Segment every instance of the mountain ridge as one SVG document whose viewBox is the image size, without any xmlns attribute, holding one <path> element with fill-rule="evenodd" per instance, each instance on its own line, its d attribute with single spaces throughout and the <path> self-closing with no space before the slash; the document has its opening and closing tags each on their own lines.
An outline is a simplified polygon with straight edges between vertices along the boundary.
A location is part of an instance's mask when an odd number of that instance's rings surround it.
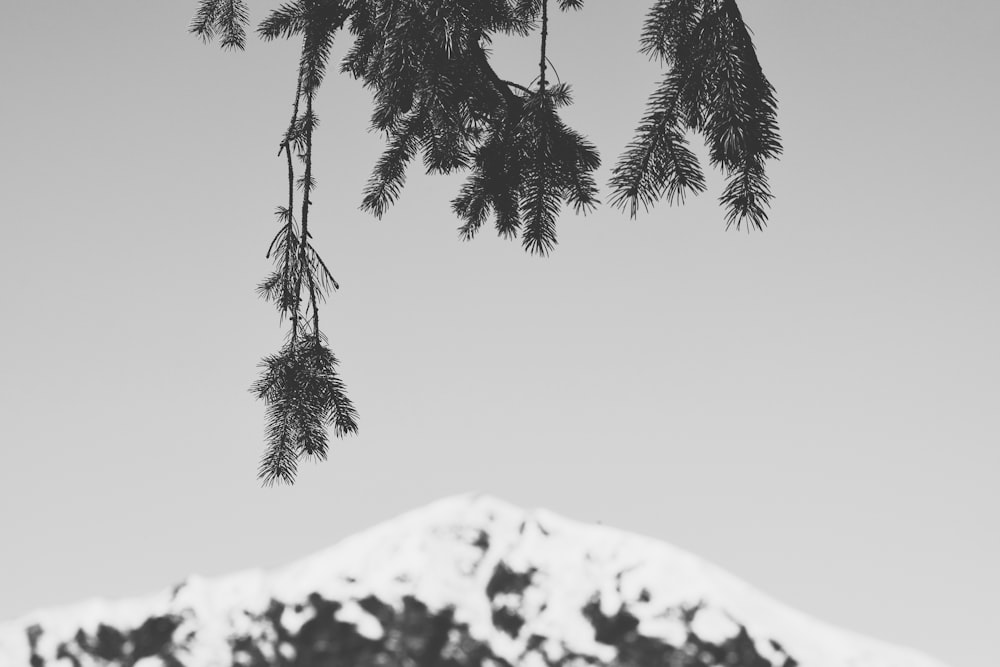
<svg viewBox="0 0 1000 667">
<path fill-rule="evenodd" d="M 173 588 L 151 596 L 115 602 L 95 600 L 68 607 L 37 611 L 0 626 L 0 665 L 40 667 L 67 659 L 75 667 L 103 664 L 211 666 L 251 663 L 260 646 L 271 647 L 258 658 L 265 663 L 313 664 L 301 656 L 315 654 L 315 645 L 297 639 L 307 626 L 314 637 L 319 617 L 339 628 L 340 643 L 371 654 L 397 650 L 414 618 L 428 627 L 448 627 L 448 636 L 438 650 L 480 661 L 427 664 L 622 664 L 627 653 L 636 665 L 651 655 L 685 655 L 692 665 L 725 659 L 740 667 L 940 667 L 946 665 L 916 652 L 835 628 L 784 605 L 714 565 L 666 543 L 604 526 L 580 523 L 543 509 L 525 510 L 483 493 L 448 497 L 355 534 L 322 551 L 272 571 L 250 570 L 211 579 L 191 577 Z M 138 649 L 153 618 L 159 620 L 163 642 L 148 656 L 149 648 Z"/>
</svg>

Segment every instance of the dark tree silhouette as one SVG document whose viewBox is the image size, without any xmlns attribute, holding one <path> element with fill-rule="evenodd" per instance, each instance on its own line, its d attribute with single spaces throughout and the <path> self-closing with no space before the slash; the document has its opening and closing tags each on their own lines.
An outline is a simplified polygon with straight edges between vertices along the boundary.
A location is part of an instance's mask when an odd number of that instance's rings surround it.
<svg viewBox="0 0 1000 667">
<path fill-rule="evenodd" d="M 279 146 L 287 161 L 288 201 L 276 210 L 280 227 L 267 252 L 276 267 L 258 289 L 290 321 L 287 340 L 278 353 L 262 361 L 263 373 L 252 390 L 267 403 L 267 449 L 258 474 L 265 483 L 293 482 L 300 459 L 327 457 L 327 427 L 340 436 L 357 431 L 357 414 L 336 371 L 337 361 L 319 327 L 319 305 L 338 284 L 311 242 L 309 214 L 315 182 L 312 171 L 313 134 L 318 123 L 314 107 L 315 96 L 325 77 L 335 36 L 345 29 L 354 40 L 339 70 L 361 81 L 373 94 L 372 128 L 386 135 L 387 145 L 364 190 L 361 208 L 380 218 L 401 194 L 408 166 L 419 154 L 428 173 L 466 172 L 469 176 L 450 205 L 460 220 L 459 237 L 471 240 L 489 219 L 501 237 L 518 238 L 528 252 L 546 256 L 556 245 L 556 220 L 564 204 L 585 213 L 599 204 L 593 172 L 601 165 L 598 151 L 583 135 L 563 124 L 558 110 L 572 102 L 569 85 L 548 80 L 549 0 L 291 0 L 272 10 L 256 29 L 261 39 L 296 38 L 302 42 L 292 114 Z M 672 204 L 706 188 L 703 172 L 686 139 L 691 131 L 704 135 L 711 163 L 729 178 L 720 199 L 726 210 L 726 226 L 764 228 L 771 195 L 763 164 L 781 154 L 774 90 L 764 75 L 736 0 L 655 0 L 642 26 L 640 50 L 663 63 L 667 73 L 651 95 L 635 136 L 611 172 L 612 203 L 634 216 L 663 198 Z M 201 0 L 190 30 L 207 41 L 217 38 L 224 49 L 244 49 L 250 16 L 244 0 Z M 503 79 L 491 66 L 489 46 L 494 35 L 526 36 L 540 31 L 539 75 L 527 85 Z M 552 0 L 563 11 L 583 9 L 583 0 Z"/>
</svg>

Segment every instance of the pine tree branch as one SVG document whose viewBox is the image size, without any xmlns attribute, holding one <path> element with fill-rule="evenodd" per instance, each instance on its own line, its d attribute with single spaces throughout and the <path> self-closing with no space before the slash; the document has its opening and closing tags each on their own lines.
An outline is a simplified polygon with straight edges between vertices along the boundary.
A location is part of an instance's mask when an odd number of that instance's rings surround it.
<svg viewBox="0 0 1000 667">
<path fill-rule="evenodd" d="M 316 183 L 313 174 L 313 134 L 317 125 L 313 101 L 325 67 L 332 36 L 322 32 L 323 26 L 313 23 L 302 28 L 303 40 L 292 114 L 278 151 L 285 151 L 288 185 L 288 206 L 279 208 L 278 213 L 284 224 L 269 246 L 267 253 L 280 252 L 277 269 L 258 289 L 262 296 L 276 300 L 281 313 L 290 313 L 291 330 L 286 342 L 278 354 L 263 360 L 264 372 L 252 389 L 267 403 L 267 448 L 257 474 L 265 485 L 294 482 L 300 457 L 325 458 L 327 450 L 327 426 L 332 424 L 337 436 L 357 431 L 356 413 L 335 370 L 336 360 L 325 346 L 319 322 L 319 303 L 324 289 L 338 286 L 328 268 L 310 244 L 311 195 Z M 296 183 L 302 187 L 301 224 L 297 229 L 294 218 Z M 304 174 L 296 180 L 293 149 L 304 162 Z M 286 6 L 289 12 L 312 8 L 318 12 L 316 3 L 301 2 L 298 6 Z M 300 114 L 303 96 L 306 109 Z"/>
<path fill-rule="evenodd" d="M 614 192 L 611 201 L 612 205 L 623 209 L 627 207 L 631 218 L 637 217 L 639 202 L 647 210 L 660 198 L 666 196 L 668 203 L 683 202 L 686 192 L 699 193 L 705 189 L 705 180 L 694 154 L 688 149 L 681 120 L 682 108 L 681 96 L 687 84 L 687 73 L 678 66 L 666 78 L 649 100 L 646 113 L 637 129 L 635 139 L 631 142 L 613 170 L 610 184 Z"/>
<path fill-rule="evenodd" d="M 417 142 L 423 129 L 424 119 L 418 110 L 413 110 L 400 124 L 398 130 L 394 133 L 388 146 L 379 159 L 365 188 L 361 208 L 370 212 L 378 218 L 382 217 L 390 205 L 399 197 L 406 179 L 406 168 L 417 152 Z"/>
<path fill-rule="evenodd" d="M 380 216 L 402 191 L 408 163 L 420 152 L 428 172 L 471 171 L 451 207 L 462 221 L 461 237 L 471 239 L 492 213 L 500 236 L 517 237 L 529 252 L 545 255 L 556 245 L 556 222 L 564 203 L 584 214 L 599 203 L 593 173 L 601 162 L 595 146 L 560 120 L 558 109 L 572 100 L 548 54 L 549 0 L 283 0 L 256 29 L 262 40 L 300 36 L 302 41 L 292 116 L 277 153 L 286 152 L 288 203 L 276 211 L 281 226 L 266 250 L 275 267 L 257 291 L 291 319 L 291 332 L 277 355 L 266 358 L 255 391 L 267 404 L 267 448 L 259 473 L 265 484 L 293 481 L 300 457 L 326 458 L 328 425 L 340 436 L 357 430 L 356 413 L 336 372 L 337 363 L 320 329 L 319 304 L 339 284 L 311 244 L 315 96 L 324 79 L 337 31 L 349 20 L 355 40 L 340 66 L 374 92 L 373 128 L 386 132 L 389 143 L 366 186 L 363 207 Z M 687 145 L 685 134 L 692 130 L 705 136 L 710 159 L 729 179 L 720 199 L 726 209 L 727 225 L 763 227 L 771 195 L 763 163 L 781 153 L 774 90 L 764 76 L 736 0 L 655 0 L 642 28 L 641 48 L 671 68 L 667 77 L 652 95 L 634 138 L 612 173 L 613 205 L 628 206 L 634 218 L 640 201 L 648 209 L 657 199 L 679 200 L 706 187 L 699 163 Z M 524 85 L 500 78 L 487 52 L 492 34 L 528 36 L 541 22 L 538 77 Z M 247 0 L 201 0 L 190 30 L 207 41 L 219 35 L 224 48 L 244 48 Z M 557 0 L 560 10 L 581 9 L 584 0 Z M 292 151 L 303 161 L 303 174 L 297 180 Z M 295 219 L 297 186 L 301 191 L 300 223 Z M 558 82 L 547 80 L 550 67 Z"/>
</svg>

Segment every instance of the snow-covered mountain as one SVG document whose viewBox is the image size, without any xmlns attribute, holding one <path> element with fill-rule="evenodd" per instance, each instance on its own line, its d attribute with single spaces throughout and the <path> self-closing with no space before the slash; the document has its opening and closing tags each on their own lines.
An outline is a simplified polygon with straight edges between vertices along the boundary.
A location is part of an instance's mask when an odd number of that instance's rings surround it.
<svg viewBox="0 0 1000 667">
<path fill-rule="evenodd" d="M 712 667 L 945 667 L 929 657 L 828 626 L 773 600 L 738 579 L 692 555 L 658 541 L 605 527 L 575 522 L 543 510 L 526 511 L 490 497 L 473 495 L 446 499 L 360 533 L 320 553 L 275 572 L 248 571 L 213 580 L 194 578 L 148 598 L 111 602 L 99 601 L 36 613 L 0 626 L 0 667 L 84 667 L 114 665 L 145 667 L 383 666 L 559 666 L 583 665 Z"/>
</svg>

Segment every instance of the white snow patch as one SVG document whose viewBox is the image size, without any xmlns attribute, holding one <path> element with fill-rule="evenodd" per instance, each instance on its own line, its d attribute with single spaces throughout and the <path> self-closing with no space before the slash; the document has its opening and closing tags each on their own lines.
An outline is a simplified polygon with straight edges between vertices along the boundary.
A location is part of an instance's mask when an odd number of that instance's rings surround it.
<svg viewBox="0 0 1000 667">
<path fill-rule="evenodd" d="M 354 600 L 347 600 L 343 604 L 334 614 L 337 619 L 355 626 L 359 634 L 369 639 L 376 640 L 381 639 L 384 634 L 384 629 L 378 619 L 364 609 Z"/>
<path fill-rule="evenodd" d="M 282 642 L 279 646 L 279 652 L 286 661 L 293 661 L 296 656 L 296 652 L 294 647 L 290 644 L 286 642 Z"/>
<path fill-rule="evenodd" d="M 148 656 L 138 660 L 134 663 L 134 667 L 165 667 L 166 664 L 163 659 L 157 656 Z"/>
<path fill-rule="evenodd" d="M 780 651 L 776 649 L 770 640 L 764 639 L 754 639 L 754 646 L 758 654 L 773 665 L 782 665 L 785 660 L 785 655 Z"/>
<path fill-rule="evenodd" d="M 691 624 L 691 628 L 700 639 L 716 644 L 720 644 L 736 636 L 740 629 L 738 624 L 725 612 L 715 607 L 703 607 L 698 609 Z"/>
<path fill-rule="evenodd" d="M 688 638 L 688 630 L 683 621 L 678 616 L 662 615 L 647 617 L 640 620 L 637 630 L 642 634 L 646 636 L 659 638 L 667 644 L 676 648 L 684 645 Z"/>
<path fill-rule="evenodd" d="M 298 634 L 304 624 L 315 616 L 315 610 L 311 605 L 299 604 L 288 604 L 282 611 L 280 622 L 283 627 L 293 634 Z"/>
</svg>

